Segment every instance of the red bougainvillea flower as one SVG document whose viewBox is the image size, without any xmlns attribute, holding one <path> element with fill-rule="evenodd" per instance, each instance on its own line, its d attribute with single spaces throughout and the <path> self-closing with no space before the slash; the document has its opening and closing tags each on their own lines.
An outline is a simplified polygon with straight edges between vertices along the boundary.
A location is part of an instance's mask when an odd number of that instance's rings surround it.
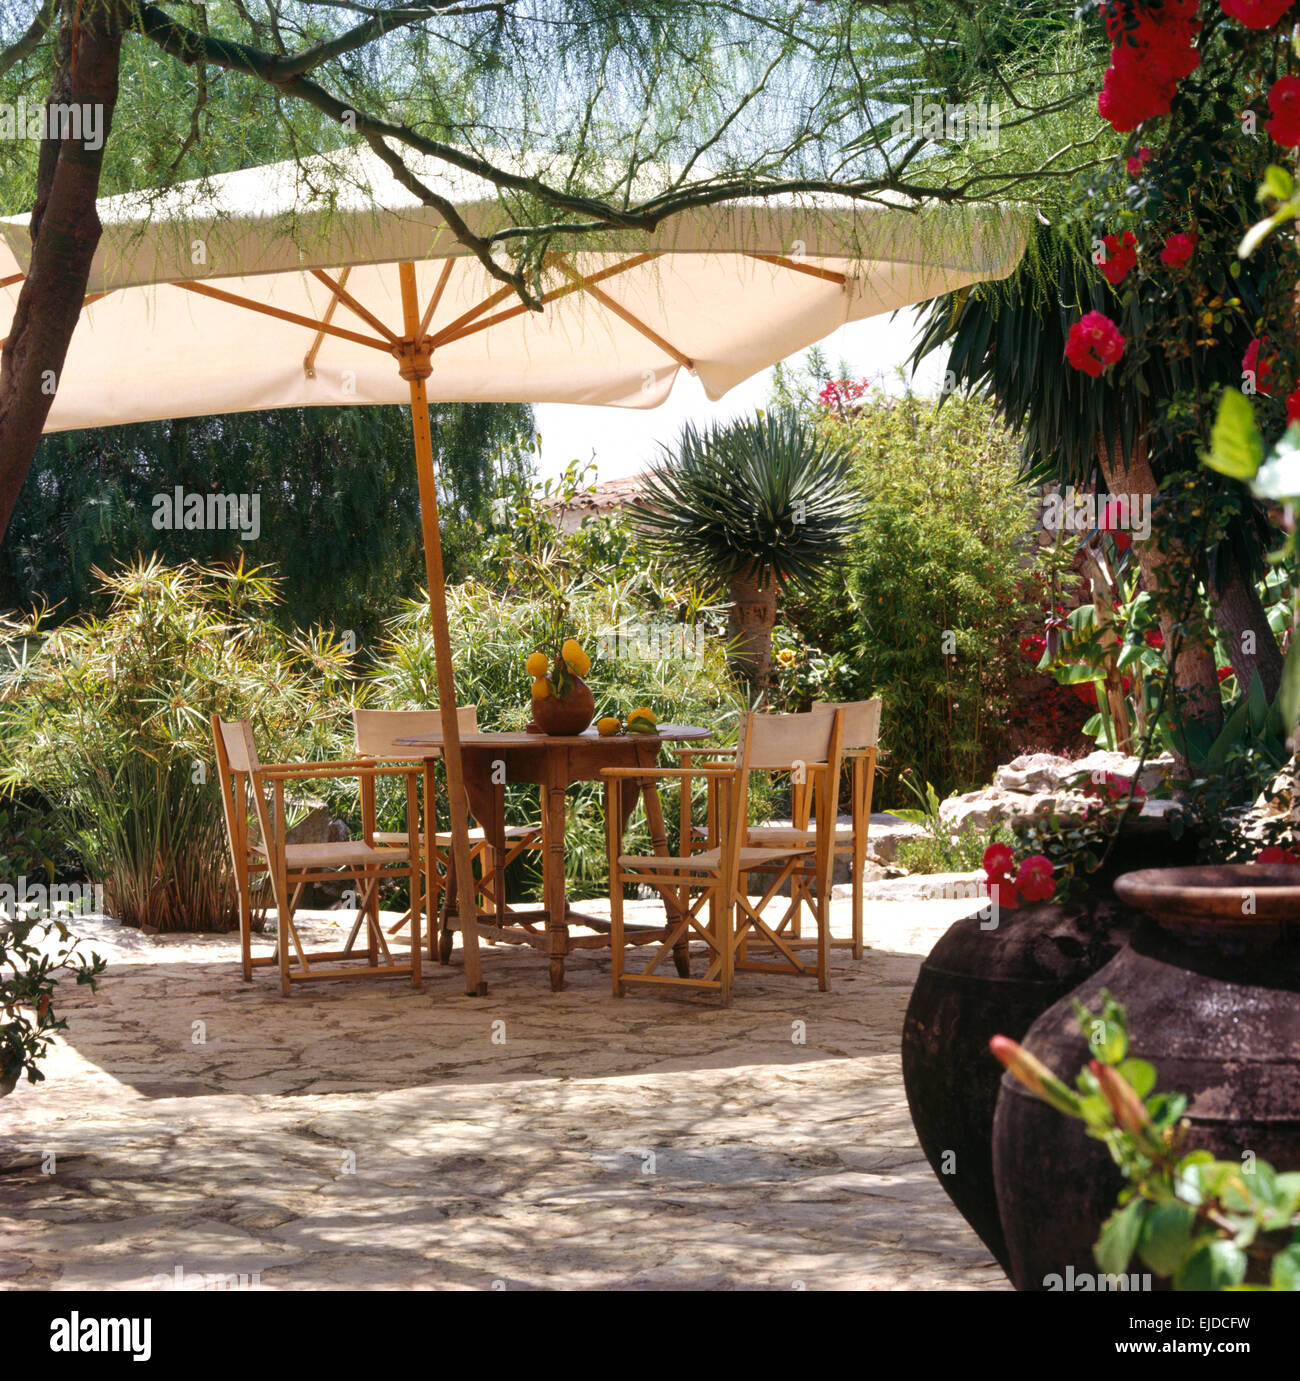
<svg viewBox="0 0 1300 1381">
<path fill-rule="evenodd" d="M 1040 854 L 1028 856 L 1021 864 L 1015 880 L 1016 889 L 1027 901 L 1046 901 L 1052 897 L 1056 889 L 1053 866 L 1048 858 Z"/>
<path fill-rule="evenodd" d="M 1148 146 L 1144 146 L 1126 160 L 1126 168 L 1129 176 L 1135 178 L 1141 175 L 1146 165 L 1154 157 L 1153 152 Z"/>
<path fill-rule="evenodd" d="M 1115 323 L 1099 311 L 1090 311 L 1070 328 L 1065 351 L 1067 359 L 1073 367 L 1098 378 L 1106 368 L 1118 362 L 1123 354 L 1126 342 Z"/>
<path fill-rule="evenodd" d="M 1221 0 L 1221 7 L 1226 14 L 1237 20 L 1248 29 L 1262 30 L 1274 27 L 1291 5 L 1294 0 Z"/>
<path fill-rule="evenodd" d="M 1171 234 L 1166 240 L 1160 255 L 1161 262 L 1171 267 L 1182 267 L 1192 258 L 1197 242 L 1197 236 L 1193 231 Z"/>
<path fill-rule="evenodd" d="M 1253 379 L 1254 391 L 1267 396 L 1271 391 L 1275 382 L 1274 366 L 1276 362 L 1276 355 L 1270 341 L 1267 337 L 1253 339 L 1244 354 L 1241 362 L 1243 375 Z"/>
<path fill-rule="evenodd" d="M 1098 705 L 1096 685 L 1096 681 L 1086 681 L 1073 684 L 1073 690 L 1083 703 L 1095 709 Z"/>
<path fill-rule="evenodd" d="M 1269 846 L 1260 851 L 1255 861 L 1259 864 L 1273 864 L 1300 865 L 1300 853 L 1293 851 L 1286 850 L 1278 846 Z"/>
<path fill-rule="evenodd" d="M 1121 553 L 1128 550 L 1132 544 L 1132 537 L 1121 527 L 1124 515 L 1122 506 L 1118 499 L 1111 499 L 1103 507 L 1098 517 L 1098 529 L 1111 535 L 1116 547 Z M 1120 606 L 1117 602 L 1114 607 L 1118 610 Z"/>
<path fill-rule="evenodd" d="M 1103 238 L 1104 255 L 1100 266 L 1104 277 L 1113 285 L 1118 285 L 1137 264 L 1137 240 L 1132 231 L 1124 231 L 1122 236 L 1108 235 Z"/>
<path fill-rule="evenodd" d="M 982 861 L 986 876 L 990 882 L 1006 877 L 1009 873 L 1014 861 L 1014 857 L 1011 848 L 1004 843 L 996 843 L 989 846 L 984 852 Z"/>
<path fill-rule="evenodd" d="M 828 381 L 818 394 L 818 401 L 824 406 L 829 407 L 857 401 L 867 392 L 867 383 L 844 379 Z"/>
<path fill-rule="evenodd" d="M 1269 92 L 1268 101 L 1271 117 L 1266 123 L 1266 129 L 1277 144 L 1289 147 L 1300 147 L 1300 76 L 1284 76 L 1274 83 Z"/>
<path fill-rule="evenodd" d="M 1144 635 L 1145 643 L 1150 647 L 1156 650 L 1164 650 L 1165 642 L 1162 632 L 1158 630 L 1148 630 Z"/>
</svg>

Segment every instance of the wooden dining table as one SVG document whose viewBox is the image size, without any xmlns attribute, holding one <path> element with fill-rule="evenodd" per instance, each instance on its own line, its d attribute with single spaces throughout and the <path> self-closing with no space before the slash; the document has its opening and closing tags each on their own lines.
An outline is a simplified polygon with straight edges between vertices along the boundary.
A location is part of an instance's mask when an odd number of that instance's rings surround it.
<svg viewBox="0 0 1300 1381">
<path fill-rule="evenodd" d="M 476 945 L 479 934 L 493 941 L 527 944 L 548 954 L 552 990 L 563 989 L 566 955 L 573 949 L 609 946 L 609 921 L 576 911 L 568 904 L 565 862 L 566 790 L 575 782 L 599 780 L 602 768 L 643 766 L 652 773 L 664 743 L 698 741 L 711 737 L 714 731 L 697 726 L 664 724 L 653 734 L 599 735 L 593 727 L 578 735 L 556 736 L 525 732 L 475 732 L 459 736 L 468 805 L 493 851 L 492 911 L 480 911 L 474 881 L 463 887 L 450 878 L 439 920 L 442 960 L 449 958 L 452 931 L 460 928 L 464 946 Z M 543 852 L 543 904 L 539 907 L 507 906 L 502 868 L 505 852 L 505 785 L 531 784 L 540 787 Z M 656 781 L 650 776 L 635 790 L 625 791 L 621 835 L 639 798 L 643 800 L 653 848 L 659 854 L 668 854 L 667 833 Z M 424 760 L 426 813 L 434 797 L 433 769 L 444 742 L 440 733 L 394 740 Z M 437 850 L 426 847 L 427 897 L 438 896 Z M 663 928 L 625 928 L 630 943 L 663 935 Z M 674 957 L 680 972 L 689 963 L 683 947 Z M 667 894 L 664 900 L 671 919 L 680 903 Z M 683 807 L 684 838 L 690 838 L 689 805 Z M 571 923 L 595 932 L 584 936 L 569 935 Z M 461 916 L 465 895 L 473 908 L 470 917 Z M 430 838 L 436 822 L 425 820 L 425 838 Z"/>
</svg>

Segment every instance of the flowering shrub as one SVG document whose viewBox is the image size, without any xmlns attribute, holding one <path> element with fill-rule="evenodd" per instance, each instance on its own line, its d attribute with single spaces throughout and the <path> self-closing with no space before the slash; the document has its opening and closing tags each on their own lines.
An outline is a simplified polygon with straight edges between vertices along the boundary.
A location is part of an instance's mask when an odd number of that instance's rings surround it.
<svg viewBox="0 0 1300 1381">
<path fill-rule="evenodd" d="M 1050 900 L 1056 892 L 1055 870 L 1051 861 L 1041 853 L 1031 854 L 1023 859 L 1014 873 L 1015 861 L 1013 851 L 1009 845 L 999 842 L 991 845 L 985 852 L 982 860 L 989 894 L 1002 909 L 1017 909 L 1020 899 L 1033 902 Z"/>
<path fill-rule="evenodd" d="M 1179 81 L 1197 69 L 1201 56 L 1194 44 L 1201 25 L 1196 16 L 1197 0 L 1167 0 L 1158 11 L 1137 9 L 1131 27 L 1121 6 L 1113 3 L 1103 8 L 1108 36 L 1114 45 L 1098 104 L 1098 112 L 1118 132 L 1129 132 L 1149 119 L 1169 112 Z"/>
</svg>

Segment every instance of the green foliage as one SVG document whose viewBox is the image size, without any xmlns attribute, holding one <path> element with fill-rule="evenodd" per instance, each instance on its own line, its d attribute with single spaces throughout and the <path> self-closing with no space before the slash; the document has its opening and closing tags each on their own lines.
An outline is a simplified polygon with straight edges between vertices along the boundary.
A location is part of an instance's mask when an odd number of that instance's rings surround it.
<svg viewBox="0 0 1300 1381">
<path fill-rule="evenodd" d="M 52 435 L 43 439 L 0 554 L 0 609 L 49 604 L 65 619 L 90 608 L 97 569 L 107 570 L 142 553 L 170 563 L 187 560 L 236 563 L 242 551 L 248 561 L 277 567 L 284 601 L 276 615 L 287 629 L 322 624 L 350 630 L 363 647 L 378 636 L 391 591 L 424 583 L 423 549 L 409 410 L 398 407 L 296 409 L 190 419 Z M 532 409 L 514 405 L 434 404 L 431 413 L 446 571 L 453 582 L 475 566 L 496 491 L 507 480 L 525 481 L 531 471 Z M 185 492 L 256 495 L 259 533 L 245 544 L 239 530 L 167 529 L 154 526 L 166 513 L 156 496 L 170 500 L 177 485 Z"/>
<path fill-rule="evenodd" d="M 741 578 L 807 587 L 842 550 L 861 512 L 861 496 L 852 479 L 848 455 L 837 437 L 812 426 L 800 413 L 792 409 L 701 429 L 687 423 L 675 449 L 646 478 L 636 522 L 654 547 L 705 584 Z"/>
<path fill-rule="evenodd" d="M 338 757 L 350 751 L 341 727 L 350 700 L 350 659 L 334 636 L 321 631 L 286 634 L 270 619 L 276 599 L 273 580 L 256 570 L 164 565 L 152 559 L 101 578 L 107 612 L 73 621 L 47 634 L 41 620 L 0 626 L 8 667 L 0 681 L 0 737 L 4 785 L 38 789 L 56 810 L 62 832 L 81 856 L 91 879 L 104 885 L 108 909 L 124 923 L 167 930 L 226 929 L 237 921 L 228 851 L 214 770 L 209 714 L 252 719 L 260 753 L 267 762 Z"/>
<path fill-rule="evenodd" d="M 909 771 L 900 776 L 900 782 L 919 803 L 919 808 L 895 808 L 893 814 L 927 829 L 927 838 L 899 840 L 897 862 L 911 873 L 970 872 L 981 868 L 985 850 L 995 843 L 1012 843 L 1012 835 L 1005 826 L 998 824 L 984 832 L 968 827 L 954 834 L 939 818 L 940 798 L 933 785 L 927 781 L 922 791 Z"/>
<path fill-rule="evenodd" d="M 1075 1015 L 1093 1057 L 1077 1077 L 1075 1094 L 1016 1043 L 995 1037 L 995 1050 L 1017 1079 L 1056 1110 L 1082 1121 L 1089 1136 L 1104 1143 L 1129 1184 L 1095 1244 L 1094 1255 L 1101 1272 L 1122 1276 L 1135 1254 L 1154 1274 L 1171 1279 L 1174 1290 L 1227 1290 L 1244 1285 L 1253 1261 L 1272 1289 L 1300 1290 L 1300 1173 L 1281 1174 L 1265 1161 L 1216 1161 L 1209 1151 L 1184 1152 L 1186 1096 L 1156 1091 L 1157 1070 L 1146 1061 L 1130 1057 L 1125 1008 L 1103 989 L 1097 1013 L 1075 1001 Z"/>
<path fill-rule="evenodd" d="M 858 700 L 880 695 L 885 703 L 882 736 L 896 773 L 909 769 L 945 794 L 984 783 L 993 767 L 1021 622 L 1038 612 L 1028 585 L 1055 558 L 1036 547 L 1031 536 L 1031 496 L 1016 483 L 1016 445 L 986 402 L 969 396 L 953 396 L 942 406 L 911 395 L 895 400 L 876 394 L 845 422 L 829 418 L 822 423 L 850 452 L 867 507 L 843 562 L 820 582 L 813 596 L 791 609 L 791 620 L 831 658 L 837 669 L 834 699 Z M 900 788 L 885 780 L 885 801 L 904 799 Z"/>
<path fill-rule="evenodd" d="M 53 1033 L 67 1029 L 67 1020 L 56 1015 L 53 1003 L 61 972 L 72 973 L 77 985 L 97 986 L 97 978 L 106 968 L 105 961 L 93 953 L 89 958 L 76 953 L 79 941 L 71 939 L 67 927 L 58 919 L 36 916 L 10 917 L 0 911 L 0 1097 L 10 1093 L 23 1073 L 32 1085 L 45 1079 L 38 1062 L 45 1056 Z"/>
</svg>

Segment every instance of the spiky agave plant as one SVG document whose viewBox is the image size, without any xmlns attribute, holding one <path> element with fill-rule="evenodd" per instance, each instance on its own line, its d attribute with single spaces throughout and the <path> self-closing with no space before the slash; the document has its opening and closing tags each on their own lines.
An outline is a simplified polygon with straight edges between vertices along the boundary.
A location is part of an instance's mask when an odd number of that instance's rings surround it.
<svg viewBox="0 0 1300 1381">
<path fill-rule="evenodd" d="M 705 583 L 724 583 L 730 594 L 730 627 L 736 664 L 760 693 L 768 683 L 778 590 L 790 586 L 807 587 L 844 549 L 863 510 L 863 496 L 853 481 L 848 451 L 792 409 L 783 410 L 701 430 L 688 423 L 678 443 L 647 476 L 635 520 L 642 534 L 668 558 Z"/>
</svg>

